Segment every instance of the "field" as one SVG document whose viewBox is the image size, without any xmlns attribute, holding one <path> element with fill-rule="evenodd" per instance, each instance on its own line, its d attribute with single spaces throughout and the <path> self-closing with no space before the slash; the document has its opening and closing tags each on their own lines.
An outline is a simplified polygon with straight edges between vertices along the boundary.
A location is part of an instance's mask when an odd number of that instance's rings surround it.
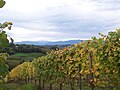
<svg viewBox="0 0 120 90">
<path fill-rule="evenodd" d="M 34 59 L 32 58 L 37 58 L 46 54 L 38 53 L 32 52 L 34 53 L 16 53 L 12 55 L 11 54 L 8 58 L 8 60 L 19 60 L 28 61 L 32 61 Z"/>
<path fill-rule="evenodd" d="M 10 70 L 21 63 L 25 62 L 26 61 L 31 61 L 35 58 L 37 58 L 41 56 L 44 56 L 44 54 L 40 53 L 32 52 L 34 53 L 16 53 L 12 55 L 9 56 L 7 60 L 7 62 L 10 68 Z"/>
</svg>

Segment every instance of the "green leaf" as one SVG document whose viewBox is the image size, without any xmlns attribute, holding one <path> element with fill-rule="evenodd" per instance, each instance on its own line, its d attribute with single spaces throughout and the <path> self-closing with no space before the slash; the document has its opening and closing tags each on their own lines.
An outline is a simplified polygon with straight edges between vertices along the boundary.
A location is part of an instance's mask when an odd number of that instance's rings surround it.
<svg viewBox="0 0 120 90">
<path fill-rule="evenodd" d="M 2 32 L 1 34 L 0 32 L 0 46 L 4 47 L 4 48 L 8 46 L 9 42 L 9 40 L 7 38 L 7 34 L 4 34 L 7 32 L 3 31 Z"/>
<path fill-rule="evenodd" d="M 3 63 L 0 63 L 0 76 L 5 76 L 7 74 L 8 70 L 9 67 L 7 67 L 9 66 Z"/>
<path fill-rule="evenodd" d="M 0 28 L 5 28 L 9 25 L 5 23 L 4 23 L 2 24 L 0 24 Z"/>
<path fill-rule="evenodd" d="M 9 25 L 13 25 L 12 22 L 5 22 Z"/>
<path fill-rule="evenodd" d="M 0 1 L 0 8 L 1 8 L 7 3 L 5 1 L 1 0 Z"/>
<path fill-rule="evenodd" d="M 3 77 L 7 74 L 8 70 L 8 68 L 9 68 L 7 64 L 5 64 L 5 62 L 8 56 L 8 54 L 2 53 L 0 53 L 0 76 Z"/>
</svg>

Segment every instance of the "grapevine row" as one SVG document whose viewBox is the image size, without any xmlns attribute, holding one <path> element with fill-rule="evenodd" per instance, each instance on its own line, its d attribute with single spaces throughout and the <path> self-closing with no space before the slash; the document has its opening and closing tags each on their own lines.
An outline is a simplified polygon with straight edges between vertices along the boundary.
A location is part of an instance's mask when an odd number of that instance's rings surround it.
<svg viewBox="0 0 120 90">
<path fill-rule="evenodd" d="M 47 55 L 36 59 L 32 62 L 24 62 L 23 64 L 19 65 L 12 70 L 6 77 L 6 79 L 7 81 L 12 80 L 27 80 L 25 81 L 34 80 L 35 82 L 39 81 L 39 85 L 41 89 L 42 85 L 41 87 L 41 81 L 45 81 L 46 83 L 50 83 L 52 89 L 52 84 L 55 83 L 59 83 L 62 88 L 62 86 L 63 83 L 70 83 L 71 87 L 71 90 L 73 90 L 74 89 L 73 84 L 77 81 L 80 90 L 82 85 L 81 81 L 84 81 L 87 85 L 91 87 L 92 90 L 94 90 L 94 88 L 98 86 L 100 87 L 104 87 L 108 86 L 112 88 L 113 89 L 118 86 L 120 86 L 120 29 L 117 29 L 117 30 L 113 32 L 109 32 L 108 35 L 104 35 L 100 33 L 100 35 L 103 37 L 101 38 L 92 37 L 92 39 L 87 41 L 82 42 L 78 44 L 75 44 L 69 47 L 67 47 L 63 49 L 52 51 Z"/>
</svg>

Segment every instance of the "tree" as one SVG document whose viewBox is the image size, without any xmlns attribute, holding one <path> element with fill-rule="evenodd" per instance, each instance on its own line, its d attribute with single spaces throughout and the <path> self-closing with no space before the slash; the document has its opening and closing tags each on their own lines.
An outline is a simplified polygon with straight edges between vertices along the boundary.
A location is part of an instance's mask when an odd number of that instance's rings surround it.
<svg viewBox="0 0 120 90">
<path fill-rule="evenodd" d="M 9 42 L 8 37 L 7 39 L 8 36 L 4 30 L 5 28 L 9 28 L 7 29 L 11 30 L 12 22 L 6 22 L 1 24 L 0 22 L 0 47 L 4 47 L 4 48 L 8 46 L 9 44 L 10 41 L 12 42 L 13 42 L 13 40 L 9 35 L 10 39 L 10 40 Z M 6 59 L 8 55 L 3 53 L 1 53 L 0 56 L 0 79 L 1 79 L 5 76 L 8 71 L 8 67 L 5 63 Z M 2 8 L 5 4 L 6 2 L 4 0 L 0 0 L 0 8 Z"/>
</svg>

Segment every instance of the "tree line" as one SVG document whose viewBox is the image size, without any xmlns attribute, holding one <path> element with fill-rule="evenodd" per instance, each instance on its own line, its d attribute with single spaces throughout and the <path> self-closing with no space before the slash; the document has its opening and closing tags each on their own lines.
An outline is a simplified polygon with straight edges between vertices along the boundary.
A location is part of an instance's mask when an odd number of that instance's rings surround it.
<svg viewBox="0 0 120 90">
<path fill-rule="evenodd" d="M 21 44 L 15 44 L 11 43 L 8 45 L 9 46 L 5 48 L 1 47 L 0 48 L 0 53 L 8 53 L 10 55 L 17 53 L 29 53 L 36 52 L 46 54 L 46 52 L 49 52 L 51 50 L 49 48 L 42 46 L 31 45 Z"/>
</svg>

